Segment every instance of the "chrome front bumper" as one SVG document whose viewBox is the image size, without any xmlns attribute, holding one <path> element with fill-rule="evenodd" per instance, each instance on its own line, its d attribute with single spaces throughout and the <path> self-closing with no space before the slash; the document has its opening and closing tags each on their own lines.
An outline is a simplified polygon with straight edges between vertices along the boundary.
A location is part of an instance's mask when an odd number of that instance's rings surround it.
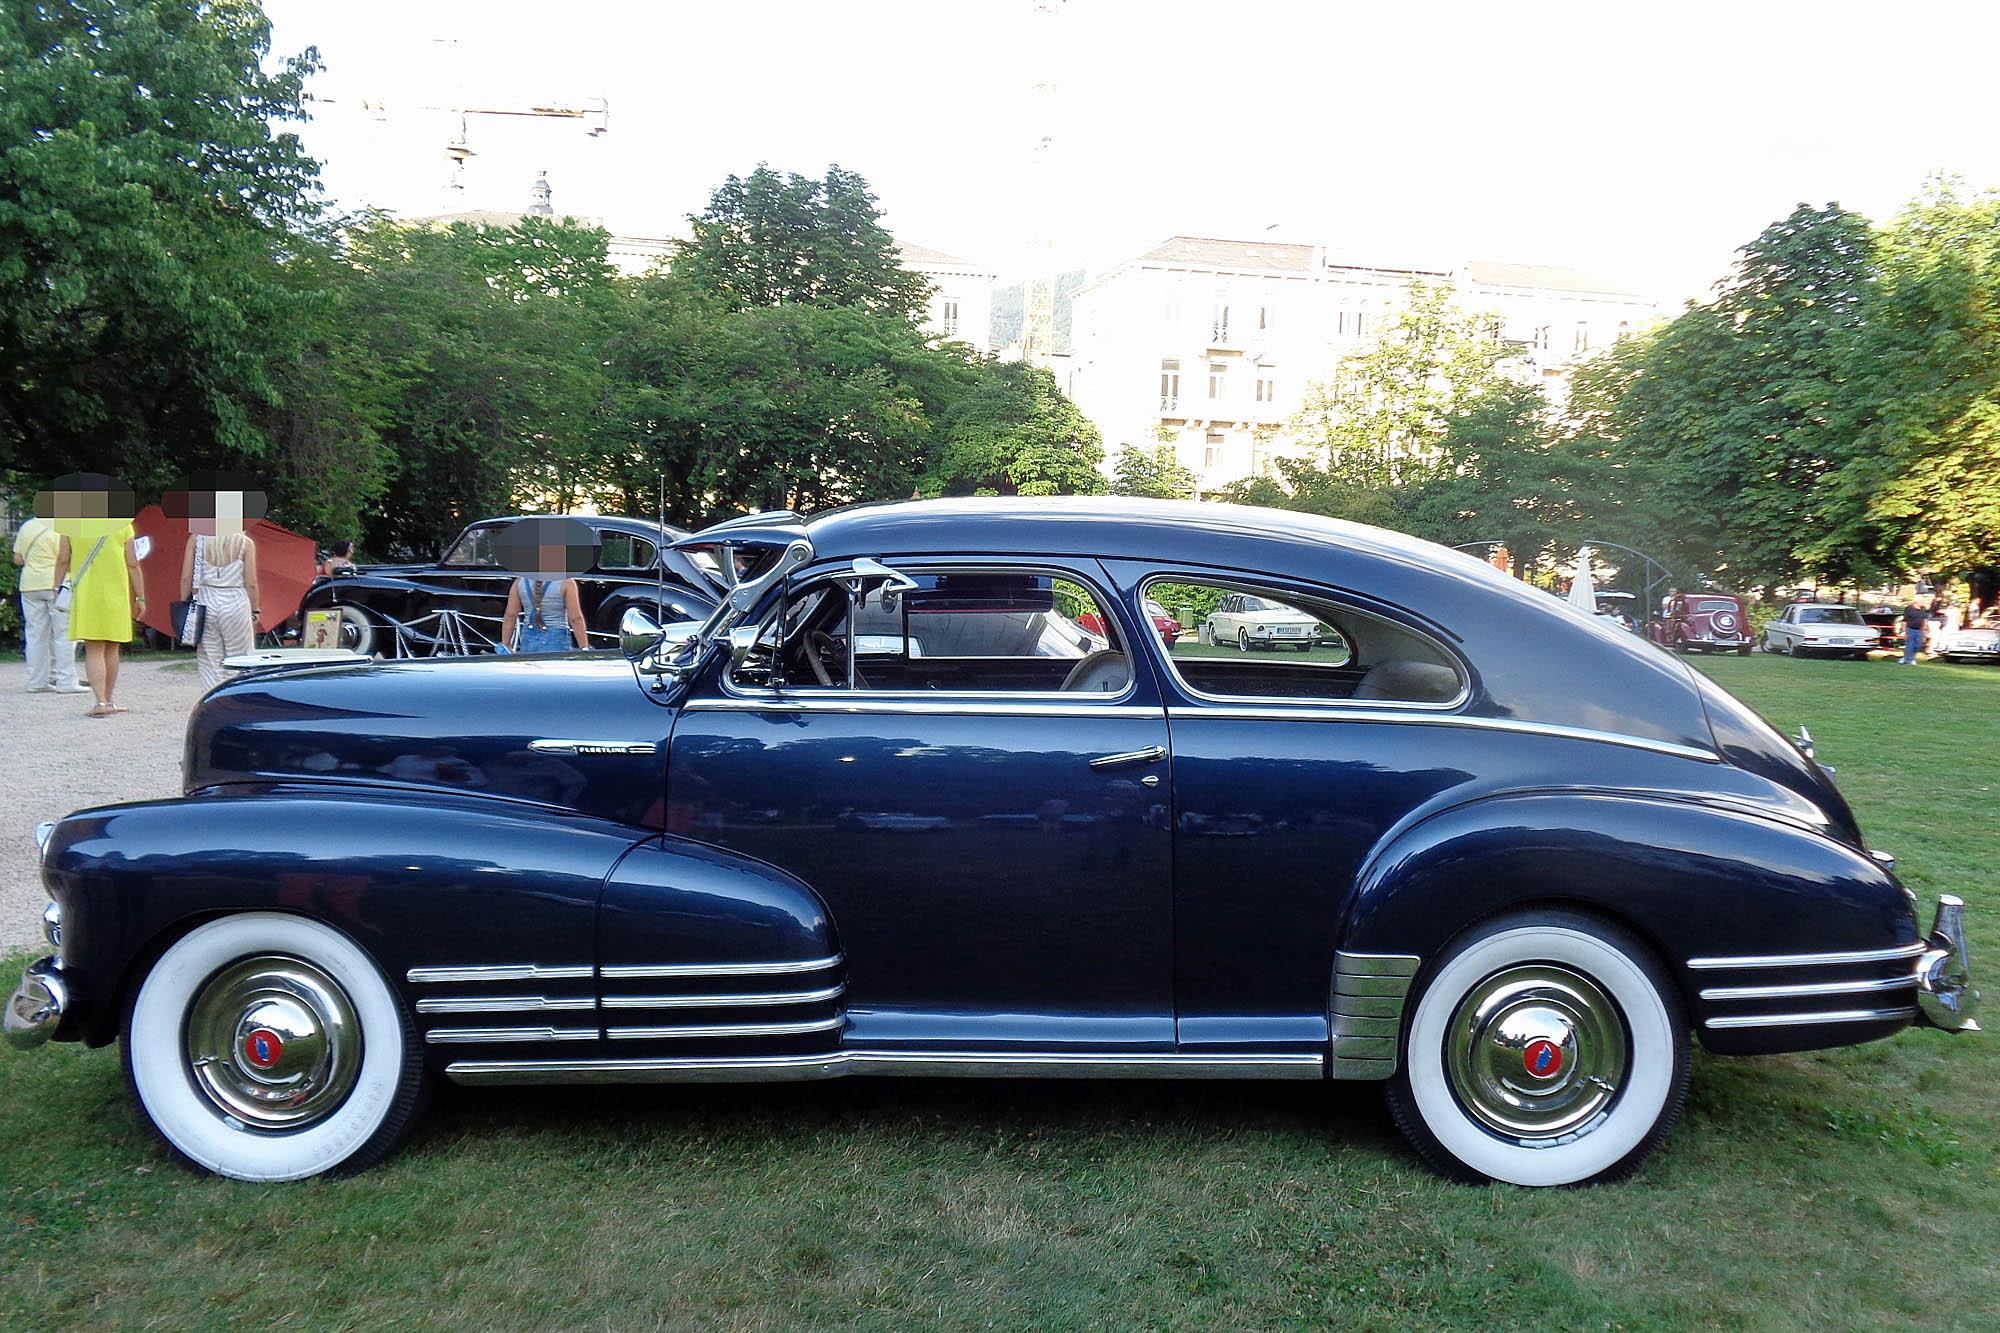
<svg viewBox="0 0 2000 1333">
<path fill-rule="evenodd" d="M 20 1049 L 32 1048 L 49 1040 L 60 1023 L 69 1001 L 68 988 L 63 978 L 60 960 L 46 956 L 31 964 L 23 975 L 0 1018 L 0 1029 L 9 1043 Z"/>
<path fill-rule="evenodd" d="M 1963 922 L 1963 900 L 1953 895 L 1940 895 L 1933 929 L 1926 942 L 1927 947 L 1916 963 L 1919 1022 L 1950 1032 L 1981 1030 L 1975 1018 L 1981 995 L 1971 984 Z"/>
</svg>

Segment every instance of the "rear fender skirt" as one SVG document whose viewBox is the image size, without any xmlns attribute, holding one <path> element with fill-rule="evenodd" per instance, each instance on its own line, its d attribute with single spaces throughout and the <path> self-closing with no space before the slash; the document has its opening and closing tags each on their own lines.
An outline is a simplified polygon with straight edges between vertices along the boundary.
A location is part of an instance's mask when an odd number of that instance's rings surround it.
<svg viewBox="0 0 2000 1333">
<path fill-rule="evenodd" d="M 1493 797 L 1446 810 L 1405 830 L 1371 858 L 1347 905 L 1343 950 L 1434 958 L 1458 930 L 1484 917 L 1533 905 L 1568 905 L 1621 921 L 1649 941 L 1679 980 L 1688 1012 L 1704 1044 L 1719 1052 L 1806 1049 L 1892 1032 L 1901 1022 L 1890 1018 L 1881 1032 L 1844 1022 L 1836 1035 L 1808 1022 L 1754 1027 L 1710 1023 L 1771 1000 L 1727 994 L 1735 974 L 1697 973 L 1689 959 L 1902 949 L 1919 940 L 1914 903 L 1881 865 L 1841 842 L 1747 813 L 1646 796 L 1553 792 Z M 1881 1007 L 1897 1008 L 1913 1001 L 1884 996 Z M 1863 1007 L 1845 1002 L 1817 1006 L 1828 1011 Z"/>
</svg>

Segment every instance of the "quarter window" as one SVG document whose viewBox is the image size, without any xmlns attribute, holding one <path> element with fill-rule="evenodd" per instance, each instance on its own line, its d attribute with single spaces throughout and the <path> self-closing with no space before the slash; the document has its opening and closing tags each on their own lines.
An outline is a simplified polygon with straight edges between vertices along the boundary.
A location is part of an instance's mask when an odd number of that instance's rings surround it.
<svg viewBox="0 0 2000 1333">
<path fill-rule="evenodd" d="M 1467 681 L 1452 656 L 1427 636 L 1391 619 L 1323 597 L 1261 587 L 1246 588 L 1166 577 L 1148 583 L 1145 595 L 1159 602 L 1184 630 L 1170 647 L 1161 638 L 1160 649 L 1182 681 L 1197 692 L 1214 696 L 1311 702 L 1448 704 L 1462 696 Z"/>
<path fill-rule="evenodd" d="M 646 538 L 619 531 L 607 530 L 602 533 L 598 564 L 602 570 L 634 570 L 651 568 L 655 557 L 655 545 Z"/>
</svg>

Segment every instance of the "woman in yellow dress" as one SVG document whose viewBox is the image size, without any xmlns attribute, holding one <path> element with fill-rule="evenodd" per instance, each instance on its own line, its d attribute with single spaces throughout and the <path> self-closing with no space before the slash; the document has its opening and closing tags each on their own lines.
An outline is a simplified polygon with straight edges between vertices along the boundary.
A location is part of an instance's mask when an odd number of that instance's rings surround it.
<svg viewBox="0 0 2000 1333">
<path fill-rule="evenodd" d="M 146 601 L 134 544 L 134 527 L 130 521 L 114 519 L 85 520 L 86 533 L 74 539 L 63 535 L 57 558 L 56 576 L 59 586 L 70 579 L 71 568 L 75 567 L 68 633 L 71 641 L 84 641 L 86 675 L 97 703 L 85 716 L 99 718 L 128 711 L 113 702 L 123 645 L 131 640 L 133 623 L 142 613 Z"/>
</svg>

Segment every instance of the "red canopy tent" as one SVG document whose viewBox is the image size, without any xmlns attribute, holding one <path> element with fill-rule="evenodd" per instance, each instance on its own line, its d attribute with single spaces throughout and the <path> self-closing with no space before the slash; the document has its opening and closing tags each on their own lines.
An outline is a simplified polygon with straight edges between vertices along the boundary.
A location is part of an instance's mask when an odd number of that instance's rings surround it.
<svg viewBox="0 0 2000 1333">
<path fill-rule="evenodd" d="M 245 525 L 249 535 L 256 542 L 260 609 L 256 630 L 261 634 L 296 615 L 303 594 L 316 576 L 316 544 L 311 540 L 264 518 Z M 184 521 L 169 519 L 157 504 L 143 508 L 133 521 L 136 535 L 151 539 L 151 548 L 140 563 L 147 601 L 142 623 L 160 633 L 171 635 L 170 606 L 178 597 L 182 556 L 190 536 Z"/>
</svg>

